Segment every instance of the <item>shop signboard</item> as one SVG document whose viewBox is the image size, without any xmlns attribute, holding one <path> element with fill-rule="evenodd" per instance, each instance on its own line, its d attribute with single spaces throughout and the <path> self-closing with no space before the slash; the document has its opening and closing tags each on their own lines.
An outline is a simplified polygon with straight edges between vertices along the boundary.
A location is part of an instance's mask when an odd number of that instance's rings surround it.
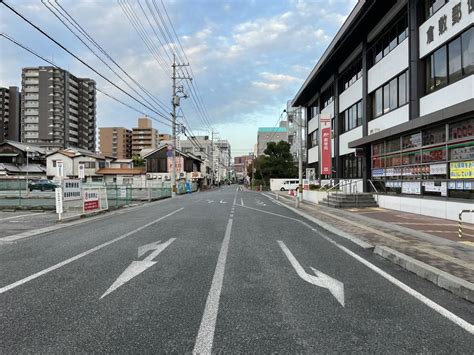
<svg viewBox="0 0 474 355">
<path fill-rule="evenodd" d="M 372 169 L 372 177 L 383 177 L 385 174 L 385 172 L 383 168 L 378 168 L 380 169 Z"/>
<path fill-rule="evenodd" d="M 453 179 L 470 179 L 474 178 L 474 161 L 465 161 L 461 162 L 451 162 L 450 165 L 450 178 Z"/>
<path fill-rule="evenodd" d="M 181 173 L 184 172 L 184 158 L 181 156 L 176 156 L 174 159 L 174 160 L 176 164 L 176 171 L 177 173 Z M 173 157 L 168 157 L 167 160 L 168 173 L 173 171 Z"/>
<path fill-rule="evenodd" d="M 321 158 L 320 156 L 321 175 L 331 175 L 331 120 L 330 116 L 320 115 L 320 147 Z"/>
</svg>

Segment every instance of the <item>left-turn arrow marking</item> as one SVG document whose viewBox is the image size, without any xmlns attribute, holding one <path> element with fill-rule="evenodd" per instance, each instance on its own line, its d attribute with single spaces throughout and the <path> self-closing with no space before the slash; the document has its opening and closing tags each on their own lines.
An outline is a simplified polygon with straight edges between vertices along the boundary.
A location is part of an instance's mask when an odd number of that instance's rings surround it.
<svg viewBox="0 0 474 355">
<path fill-rule="evenodd" d="M 154 250 L 147 257 L 140 261 L 134 261 L 129 265 L 109 288 L 100 298 L 103 298 L 124 284 L 140 274 L 152 266 L 157 262 L 152 260 L 156 257 L 173 242 L 176 238 L 170 238 L 167 242 L 159 244 L 159 241 L 150 244 L 144 245 L 138 248 L 138 255 L 139 257 L 151 250 Z"/>
</svg>

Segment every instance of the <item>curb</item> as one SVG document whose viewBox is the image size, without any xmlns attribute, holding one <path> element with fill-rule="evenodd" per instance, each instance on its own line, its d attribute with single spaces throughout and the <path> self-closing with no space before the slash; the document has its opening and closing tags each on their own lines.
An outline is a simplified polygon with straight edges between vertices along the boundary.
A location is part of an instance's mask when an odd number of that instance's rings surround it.
<svg viewBox="0 0 474 355">
<path fill-rule="evenodd" d="M 430 281 L 438 286 L 451 292 L 469 301 L 474 303 L 474 284 L 443 271 L 392 249 L 388 247 L 377 245 L 374 250 L 374 253 L 384 258 L 421 277 Z"/>
</svg>

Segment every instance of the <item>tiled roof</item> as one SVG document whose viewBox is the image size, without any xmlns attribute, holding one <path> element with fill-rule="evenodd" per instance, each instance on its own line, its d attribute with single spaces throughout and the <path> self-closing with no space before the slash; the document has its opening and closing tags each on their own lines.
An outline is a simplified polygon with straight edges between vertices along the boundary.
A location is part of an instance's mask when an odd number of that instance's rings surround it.
<svg viewBox="0 0 474 355">
<path fill-rule="evenodd" d="M 96 174 L 109 175 L 140 175 L 145 173 L 145 169 L 144 167 L 142 168 L 104 168 L 97 170 Z"/>
</svg>

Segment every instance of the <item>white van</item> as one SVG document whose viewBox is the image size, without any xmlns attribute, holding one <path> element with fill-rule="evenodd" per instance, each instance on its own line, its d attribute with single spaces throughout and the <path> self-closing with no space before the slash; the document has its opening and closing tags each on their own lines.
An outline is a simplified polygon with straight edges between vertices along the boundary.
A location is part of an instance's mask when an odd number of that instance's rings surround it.
<svg viewBox="0 0 474 355">
<path fill-rule="evenodd" d="M 280 191 L 284 191 L 295 190 L 298 188 L 299 184 L 299 180 L 297 179 L 292 179 L 290 180 L 285 180 L 282 185 L 280 189 Z"/>
</svg>

